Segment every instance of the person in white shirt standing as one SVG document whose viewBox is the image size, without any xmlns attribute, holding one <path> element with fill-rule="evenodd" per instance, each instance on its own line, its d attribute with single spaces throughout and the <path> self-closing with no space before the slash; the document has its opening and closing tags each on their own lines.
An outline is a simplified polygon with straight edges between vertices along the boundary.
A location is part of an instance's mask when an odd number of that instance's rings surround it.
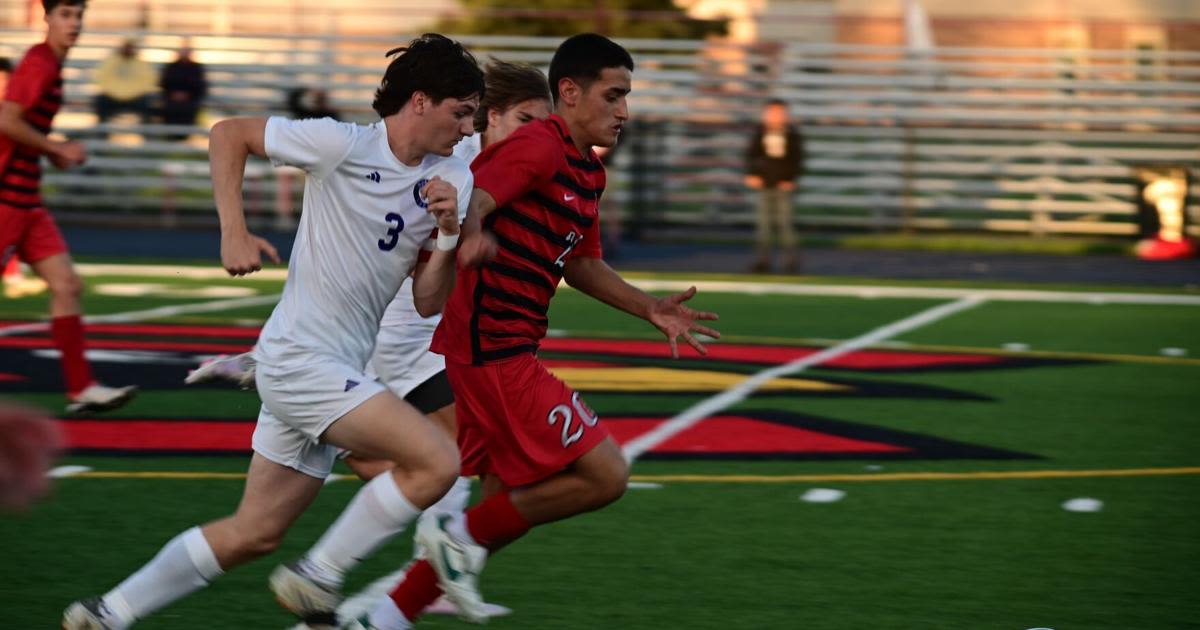
<svg viewBox="0 0 1200 630">
<path fill-rule="evenodd" d="M 256 383 L 263 405 L 253 439 L 254 452 L 241 502 L 233 515 L 187 530 L 170 541 L 151 561 L 104 596 L 76 602 L 64 612 L 64 629 L 120 630 L 209 583 L 229 569 L 274 551 L 288 528 L 315 498 L 332 466 L 336 447 L 395 464 L 391 470 L 367 483 L 303 560 L 274 570 L 270 585 L 280 603 L 316 627 L 330 625 L 345 573 L 405 527 L 446 492 L 458 477 L 459 457 L 452 440 L 423 415 L 365 373 L 384 311 L 411 272 L 414 308 L 425 317 L 440 311 L 453 285 L 460 208 L 466 208 L 473 182 L 466 162 L 450 156 L 456 143 L 473 132 L 472 119 L 486 88 L 475 59 L 457 42 L 429 33 L 394 51 L 373 105 L 382 120 L 368 127 L 328 120 L 234 119 L 213 128 L 210 147 L 214 194 L 222 228 L 221 258 L 228 273 L 239 276 L 259 270 L 263 254 L 278 261 L 274 247 L 246 229 L 241 195 L 245 162 L 250 153 L 307 170 L 303 212 L 282 298 L 263 329 L 255 351 Z M 433 251 L 422 248 L 432 237 Z"/>
</svg>

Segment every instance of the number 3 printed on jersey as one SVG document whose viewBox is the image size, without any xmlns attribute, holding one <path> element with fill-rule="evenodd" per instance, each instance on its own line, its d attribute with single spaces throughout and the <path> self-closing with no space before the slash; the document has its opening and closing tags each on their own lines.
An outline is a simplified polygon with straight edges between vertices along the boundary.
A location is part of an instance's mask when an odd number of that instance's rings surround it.
<svg viewBox="0 0 1200 630">
<path fill-rule="evenodd" d="M 561 421 L 561 432 L 562 446 L 566 448 L 581 439 L 586 427 L 593 427 L 598 423 L 598 417 L 584 402 L 576 391 L 572 394 L 571 405 L 561 404 L 555 406 L 549 413 L 547 418 L 549 426 L 555 426 Z M 572 430 L 576 414 L 581 422 Z"/>
<path fill-rule="evenodd" d="M 390 225 L 394 223 L 394 227 L 389 227 L 384 238 L 378 239 L 378 245 L 379 249 L 386 252 L 394 249 L 398 242 L 400 234 L 404 228 L 404 221 L 402 215 L 395 213 L 388 213 L 385 217 L 385 221 Z"/>
</svg>

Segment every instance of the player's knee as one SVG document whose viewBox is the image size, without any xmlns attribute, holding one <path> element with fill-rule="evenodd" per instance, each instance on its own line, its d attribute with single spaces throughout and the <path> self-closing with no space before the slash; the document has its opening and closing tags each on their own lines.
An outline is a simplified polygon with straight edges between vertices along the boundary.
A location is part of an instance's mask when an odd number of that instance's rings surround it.
<svg viewBox="0 0 1200 630">
<path fill-rule="evenodd" d="M 623 458 L 613 458 L 605 462 L 594 479 L 594 488 L 596 501 L 599 506 L 607 505 L 621 498 L 627 489 L 629 476 L 629 466 Z"/>
<path fill-rule="evenodd" d="M 443 486 L 447 490 L 454 484 L 460 474 L 460 458 L 457 448 L 448 440 L 444 440 L 437 450 L 431 455 L 428 469 L 435 480 L 436 485 Z"/>
<path fill-rule="evenodd" d="M 284 531 L 264 530 L 247 532 L 239 541 L 242 553 L 251 557 L 261 557 L 272 553 L 278 549 L 282 541 Z"/>
<path fill-rule="evenodd" d="M 47 284 L 51 293 L 58 297 L 63 297 L 77 299 L 82 295 L 84 288 L 84 282 L 79 275 L 72 273 L 63 276 L 48 279 Z"/>
</svg>

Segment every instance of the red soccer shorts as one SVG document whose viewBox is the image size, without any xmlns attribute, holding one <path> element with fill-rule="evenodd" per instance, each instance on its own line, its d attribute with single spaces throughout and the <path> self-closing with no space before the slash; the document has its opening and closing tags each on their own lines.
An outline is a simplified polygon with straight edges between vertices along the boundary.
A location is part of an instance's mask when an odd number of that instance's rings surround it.
<svg viewBox="0 0 1200 630">
<path fill-rule="evenodd" d="M 495 474 L 507 487 L 516 487 L 536 482 L 558 473 L 585 454 L 610 435 L 578 394 L 548 371 L 533 354 L 523 354 L 504 362 L 479 366 L 446 361 L 446 371 L 455 395 L 459 446 L 462 458 L 462 475 Z"/>
<path fill-rule="evenodd" d="M 45 208 L 37 208 L 29 210 L 13 208 L 0 204 L 0 265 L 6 263 L 8 258 L 14 253 L 23 261 L 29 263 L 36 262 L 67 251 L 66 243 L 53 218 Z"/>
</svg>

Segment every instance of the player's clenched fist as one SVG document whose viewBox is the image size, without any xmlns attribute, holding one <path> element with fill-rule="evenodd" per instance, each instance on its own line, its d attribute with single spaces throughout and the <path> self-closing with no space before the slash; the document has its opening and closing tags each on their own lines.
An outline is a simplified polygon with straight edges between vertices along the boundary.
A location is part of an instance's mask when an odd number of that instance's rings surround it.
<svg viewBox="0 0 1200 630">
<path fill-rule="evenodd" d="M 427 211 L 435 216 L 440 233 L 447 235 L 459 234 L 458 204 L 457 200 L 458 194 L 457 190 L 453 185 L 435 175 L 421 190 L 421 196 L 428 201 Z"/>
<path fill-rule="evenodd" d="M 230 233 L 223 233 L 221 243 L 221 255 L 223 266 L 230 275 L 241 276 L 258 271 L 262 265 L 262 254 L 266 254 L 269 259 L 276 263 L 281 262 L 277 251 L 269 242 L 246 231 L 241 231 Z"/>
</svg>

